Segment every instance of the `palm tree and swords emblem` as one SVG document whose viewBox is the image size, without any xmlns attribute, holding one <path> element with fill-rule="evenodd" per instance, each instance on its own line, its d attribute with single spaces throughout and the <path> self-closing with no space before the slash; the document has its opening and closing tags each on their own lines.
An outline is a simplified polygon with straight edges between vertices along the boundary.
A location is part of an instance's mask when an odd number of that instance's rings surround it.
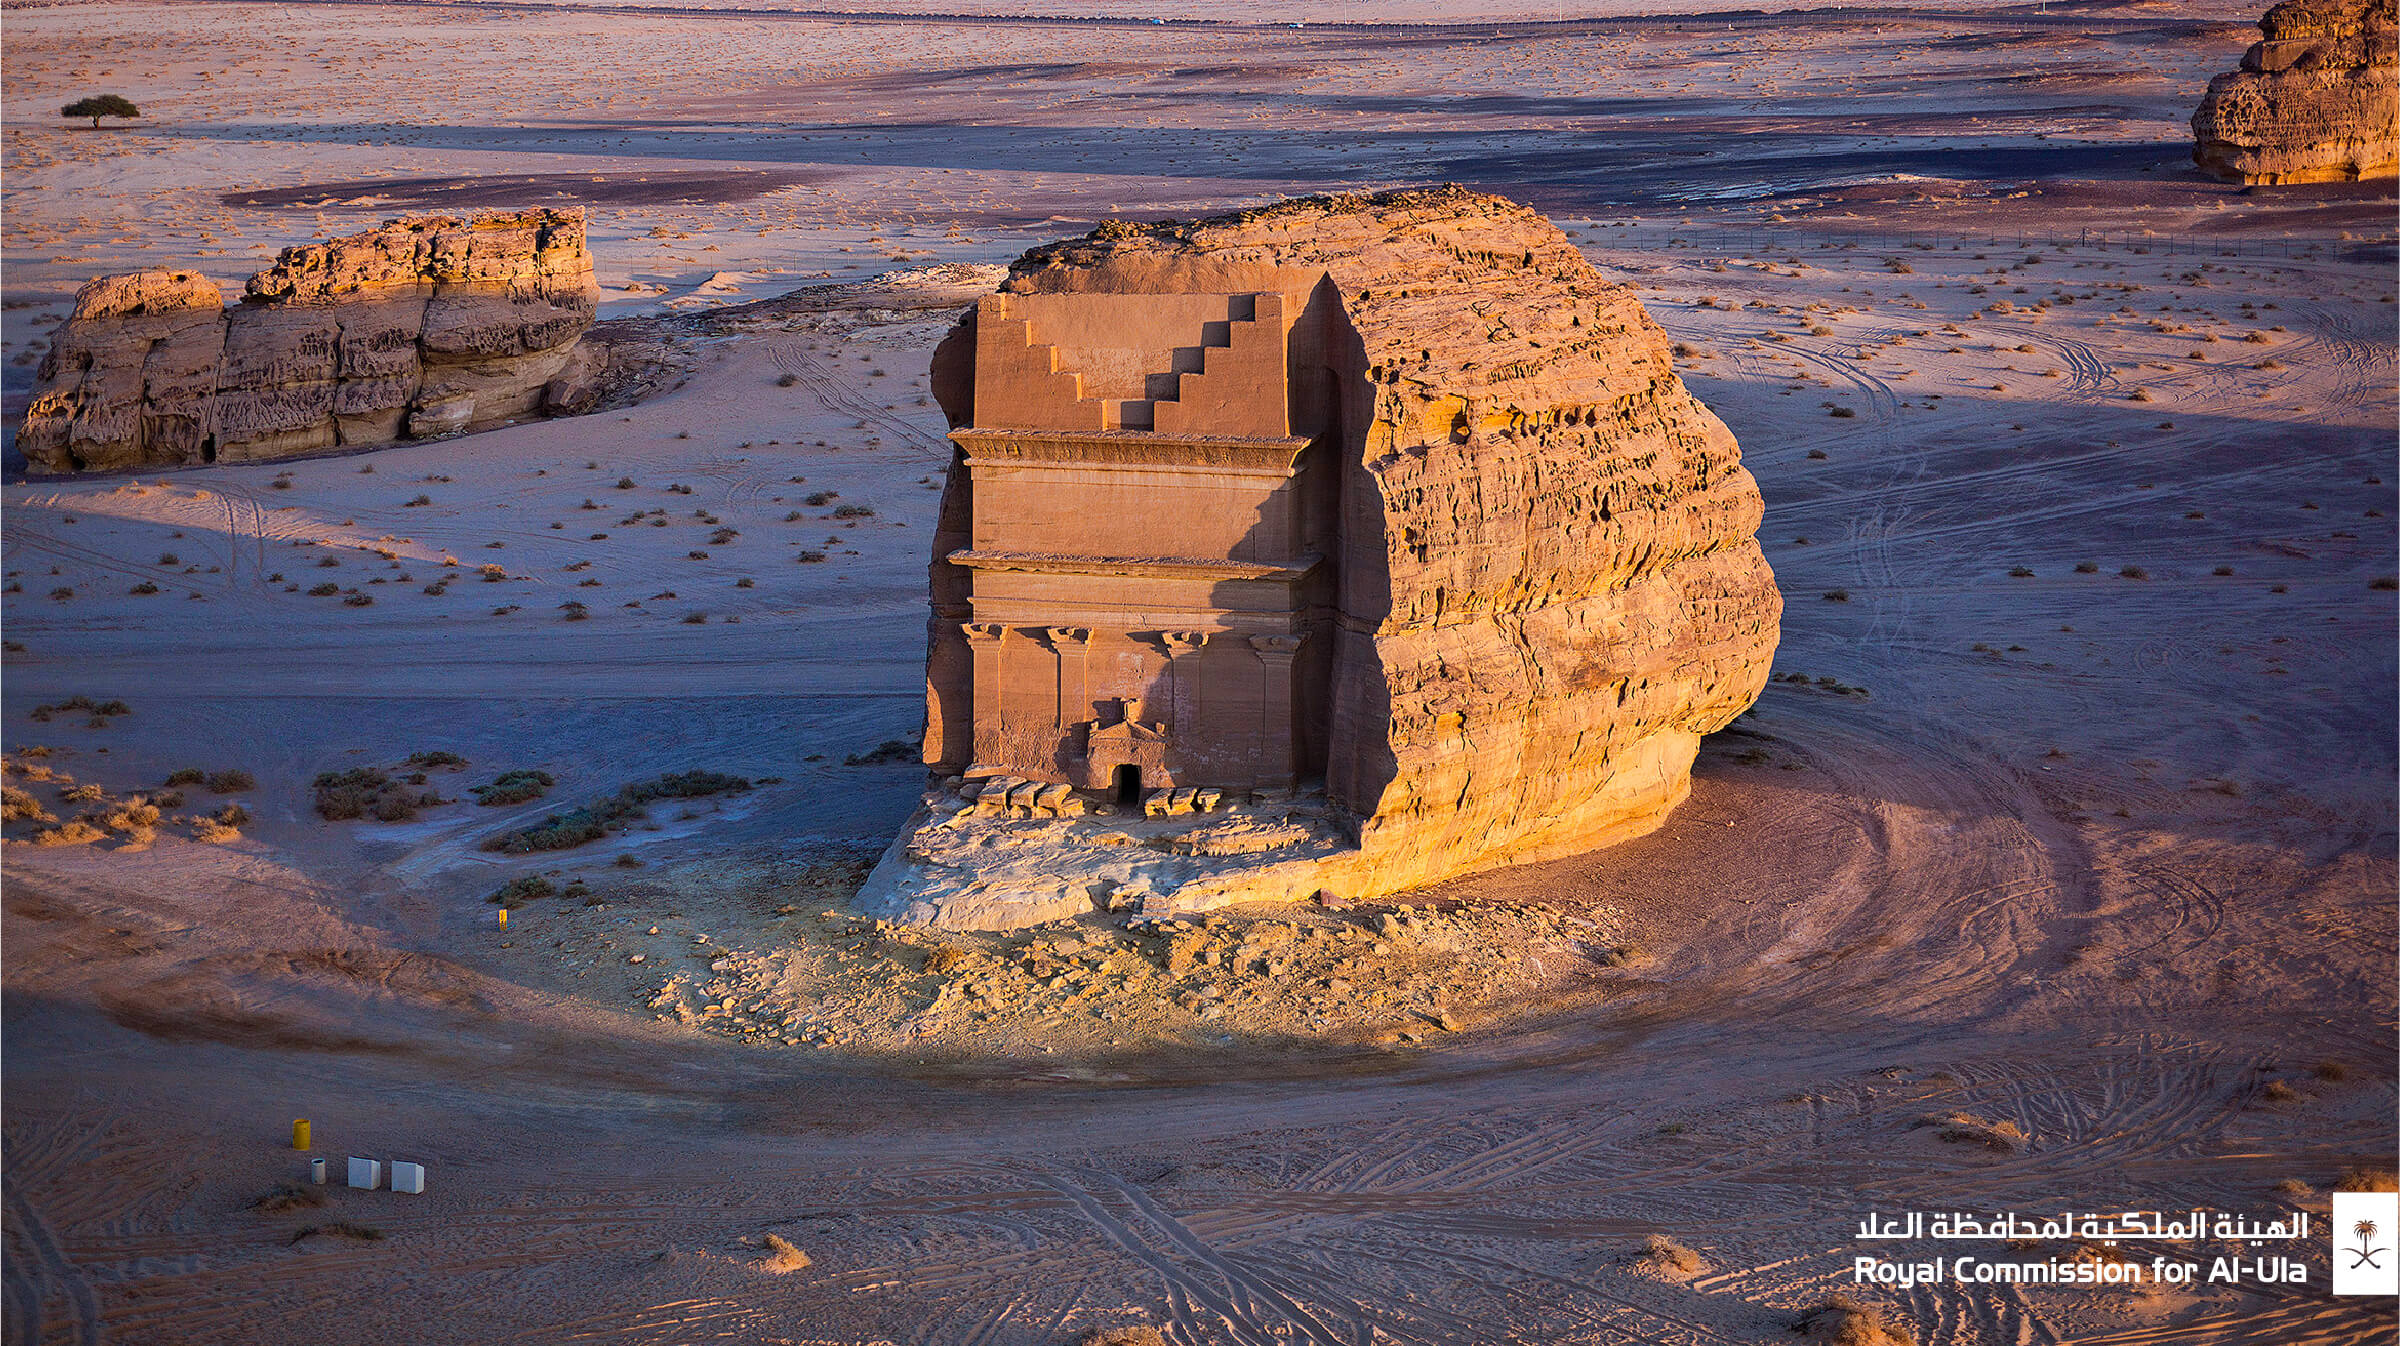
<svg viewBox="0 0 2400 1346">
<path fill-rule="evenodd" d="M 2380 1254 L 2387 1250 L 2370 1244 L 2378 1228 L 2373 1220 L 2359 1220 L 2352 1228 L 2359 1242 L 2358 1248 L 2351 1250 L 2355 1260 L 2350 1264 L 2353 1271 L 2363 1266 L 2380 1269 Z"/>
</svg>

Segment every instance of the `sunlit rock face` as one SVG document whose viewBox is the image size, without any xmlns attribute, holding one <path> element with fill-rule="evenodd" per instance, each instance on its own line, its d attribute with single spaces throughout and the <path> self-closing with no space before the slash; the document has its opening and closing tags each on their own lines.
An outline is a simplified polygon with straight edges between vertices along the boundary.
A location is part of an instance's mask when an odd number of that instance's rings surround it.
<svg viewBox="0 0 2400 1346">
<path fill-rule="evenodd" d="M 2195 161 L 2205 172 L 2230 181 L 2267 184 L 2354 180 L 2400 173 L 2400 153 L 2396 153 L 2396 119 L 2400 119 L 2400 57 L 2395 39 L 2395 0 L 2288 0 L 2269 9 L 2259 22 L 2264 38 L 2246 51 L 2238 69 L 2215 77 L 2193 119 Z"/>
<path fill-rule="evenodd" d="M 188 271 L 155 270 L 98 278 L 84 286 L 42 365 L 18 442 L 34 471 L 59 472 L 280 458 L 343 446 L 365 446 L 489 426 L 533 414 L 577 410 L 590 399 L 594 362 L 579 340 L 595 319 L 598 297 L 580 211 L 538 210 L 461 218 L 413 216 L 362 234 L 285 249 L 273 266 L 248 278 L 240 303 L 228 309 L 211 281 Z"/>
<path fill-rule="evenodd" d="M 1306 200 L 1196 223 L 1116 226 L 1030 252 L 935 356 L 936 387 L 962 449 L 949 481 L 933 569 L 926 761 L 944 776 L 1011 781 L 1008 809 L 976 811 L 938 790 L 869 886 L 869 901 L 931 924 L 1010 924 L 1011 889 L 972 857 L 1040 853 L 1047 914 L 1127 890 L 1165 911 L 1326 890 L 1354 898 L 1401 890 L 1474 869 L 1605 846 L 1655 828 L 1686 795 L 1699 737 L 1732 721 L 1762 690 L 1777 637 L 1781 600 L 1755 538 L 1763 503 L 1730 433 L 1675 377 L 1668 341 L 1630 290 L 1604 279 L 1547 219 L 1509 200 L 1449 188 Z M 1347 843 L 1330 847 L 1320 819 L 1292 844 L 1227 859 L 1167 835 L 1193 793 L 1223 801 L 1190 814 L 1192 828 L 1226 828 L 1242 809 L 1321 805 Z M 1074 834 L 1101 827 L 1084 802 L 1162 833 L 1077 868 Z M 1009 847 L 961 843 L 959 829 L 1034 829 Z"/>
</svg>

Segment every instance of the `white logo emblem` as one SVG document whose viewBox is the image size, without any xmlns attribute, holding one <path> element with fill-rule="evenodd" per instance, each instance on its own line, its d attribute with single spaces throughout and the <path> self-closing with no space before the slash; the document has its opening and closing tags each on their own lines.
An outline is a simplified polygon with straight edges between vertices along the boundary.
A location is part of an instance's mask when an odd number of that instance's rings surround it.
<svg viewBox="0 0 2400 1346">
<path fill-rule="evenodd" d="M 2400 1193 L 2338 1192 L 2332 1194 L 2333 1293 L 2337 1295 L 2400 1295 Z"/>
</svg>

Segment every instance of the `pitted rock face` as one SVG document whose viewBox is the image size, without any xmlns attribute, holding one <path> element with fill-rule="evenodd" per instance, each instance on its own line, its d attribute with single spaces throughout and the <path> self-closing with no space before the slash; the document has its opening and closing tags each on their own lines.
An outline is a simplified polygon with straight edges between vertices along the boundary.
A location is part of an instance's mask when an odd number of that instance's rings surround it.
<svg viewBox="0 0 2400 1346">
<path fill-rule="evenodd" d="M 2271 8 L 2259 22 L 2264 38 L 2246 51 L 2238 69 L 2215 77 L 2193 119 L 2196 163 L 2205 171 L 2229 181 L 2266 184 L 2352 180 L 2400 173 L 2400 153 L 2396 153 L 2396 119 L 2400 119 L 2400 59 L 2395 46 L 2395 0 L 2288 0 Z"/>
<path fill-rule="evenodd" d="M 1668 340 L 1629 290 L 1602 277 L 1559 230 L 1530 209 L 1499 198 L 1450 188 L 1302 201 L 1203 222 L 1103 229 L 1026 254 L 1003 288 L 1040 331 L 1041 295 L 1281 293 L 1292 321 L 1291 426 L 1330 459 L 1325 612 L 1306 640 L 1329 647 L 1323 694 L 1294 690 L 1302 763 L 1321 769 L 1327 801 L 1354 821 L 1357 850 L 1317 866 L 1327 890 L 1354 897 L 1399 891 L 1473 869 L 1595 848 L 1654 829 L 1686 794 L 1699 736 L 1725 726 L 1755 700 L 1769 672 L 1782 602 L 1755 538 L 1763 503 L 1730 433 L 1675 377 Z M 973 614 L 959 547 L 987 547 L 971 472 L 954 469 L 936 552 L 930 763 L 959 771 L 984 744 L 951 725 L 975 699 L 963 655 L 945 651 L 943 634 Z M 937 391 L 955 424 L 977 427 L 972 318 L 935 357 Z M 973 923 L 939 911 L 939 883 L 914 883 L 917 919 Z M 1204 684 L 1193 702 L 1202 718 L 1222 701 Z M 1320 313 L 1322 334 L 1306 347 L 1298 334 Z M 1240 888 L 1220 875 L 1212 903 Z"/>
<path fill-rule="evenodd" d="M 284 457 L 342 445 L 369 445 L 489 425 L 588 399 L 591 359 L 577 347 L 595 317 L 598 299 L 580 211 L 544 210 L 467 217 L 414 217 L 351 237 L 286 249 L 273 266 L 248 278 L 242 304 L 227 310 L 215 286 L 194 273 L 155 271 L 99 278 L 85 286 L 42 367 L 18 442 L 34 470 L 56 472 Z M 566 373 L 582 380 L 570 395 L 557 390 Z"/>
</svg>

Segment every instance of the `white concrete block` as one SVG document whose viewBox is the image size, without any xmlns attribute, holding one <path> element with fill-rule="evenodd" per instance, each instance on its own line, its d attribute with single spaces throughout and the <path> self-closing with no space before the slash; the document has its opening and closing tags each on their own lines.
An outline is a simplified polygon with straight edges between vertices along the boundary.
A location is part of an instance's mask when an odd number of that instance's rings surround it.
<svg viewBox="0 0 2400 1346">
<path fill-rule="evenodd" d="M 410 1194 L 421 1194 L 424 1189 L 425 1166 L 416 1163 L 394 1160 L 391 1166 L 391 1191 Z"/>
<path fill-rule="evenodd" d="M 311 1159 L 311 1183 L 321 1185 L 327 1181 L 327 1160 L 321 1156 Z"/>
<path fill-rule="evenodd" d="M 353 1188 L 373 1189 L 379 1186 L 383 1167 L 379 1160 L 352 1156 L 348 1158 L 347 1185 Z"/>
</svg>

